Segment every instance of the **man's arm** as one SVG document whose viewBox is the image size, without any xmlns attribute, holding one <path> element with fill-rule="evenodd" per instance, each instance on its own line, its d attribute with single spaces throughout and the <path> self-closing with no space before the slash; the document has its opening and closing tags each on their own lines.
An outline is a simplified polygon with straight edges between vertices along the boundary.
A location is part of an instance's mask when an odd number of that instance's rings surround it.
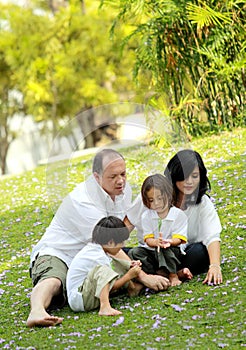
<svg viewBox="0 0 246 350">
<path fill-rule="evenodd" d="M 131 231 L 133 230 L 135 226 L 130 222 L 127 216 L 125 216 L 124 220 L 123 220 L 129 231 L 129 232 L 133 232 Z"/>
</svg>

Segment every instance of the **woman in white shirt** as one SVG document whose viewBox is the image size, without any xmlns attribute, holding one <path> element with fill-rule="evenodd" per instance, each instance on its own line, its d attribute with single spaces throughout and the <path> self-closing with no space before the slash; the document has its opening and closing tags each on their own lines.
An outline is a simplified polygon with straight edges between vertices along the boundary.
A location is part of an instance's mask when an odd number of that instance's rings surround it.
<svg viewBox="0 0 246 350">
<path fill-rule="evenodd" d="M 188 267 L 193 275 L 205 272 L 207 273 L 203 283 L 209 283 L 218 284 L 222 283 L 222 274 L 220 264 L 220 233 L 222 229 L 218 215 L 207 193 L 211 187 L 207 175 L 207 170 L 199 153 L 190 149 L 186 149 L 178 152 L 168 163 L 164 173 L 167 178 L 172 182 L 174 190 L 174 205 L 184 211 L 188 218 L 188 242 L 184 246 L 184 250 L 186 254 L 182 256 L 182 266 Z M 182 278 L 182 269 L 178 277 Z"/>
</svg>

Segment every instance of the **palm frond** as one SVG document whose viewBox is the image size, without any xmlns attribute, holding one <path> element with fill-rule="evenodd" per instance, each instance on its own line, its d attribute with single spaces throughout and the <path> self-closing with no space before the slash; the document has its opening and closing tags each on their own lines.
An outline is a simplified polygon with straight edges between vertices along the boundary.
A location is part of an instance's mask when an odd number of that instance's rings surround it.
<svg viewBox="0 0 246 350">
<path fill-rule="evenodd" d="M 201 6 L 190 3 L 189 2 L 187 6 L 188 18 L 192 23 L 197 24 L 198 29 L 201 29 L 206 26 L 207 27 L 213 24 L 213 25 L 217 25 L 221 27 L 226 23 L 226 24 L 230 23 L 231 19 L 230 18 L 226 13 L 222 13 L 211 8 L 205 3 L 204 3 L 200 5 Z"/>
</svg>

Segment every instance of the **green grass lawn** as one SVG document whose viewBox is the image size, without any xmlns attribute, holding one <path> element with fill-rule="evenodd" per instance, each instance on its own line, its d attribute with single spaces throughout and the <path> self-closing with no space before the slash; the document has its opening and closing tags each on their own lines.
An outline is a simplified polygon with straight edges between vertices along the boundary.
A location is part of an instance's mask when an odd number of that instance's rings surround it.
<svg viewBox="0 0 246 350">
<path fill-rule="evenodd" d="M 216 205 L 223 226 L 222 239 L 222 266 L 224 281 L 220 286 L 201 285 L 204 275 L 197 276 L 191 281 L 157 294 L 148 294 L 130 299 L 124 296 L 113 299 L 112 305 L 122 311 L 122 315 L 113 317 L 99 317 L 96 311 L 88 313 L 74 313 L 67 307 L 53 313 L 65 318 L 63 324 L 55 327 L 28 329 L 25 324 L 29 311 L 29 300 L 32 287 L 29 275 L 29 257 L 31 248 L 41 237 L 52 218 L 61 198 L 90 173 L 91 165 L 90 156 L 74 159 L 67 164 L 59 163 L 49 167 L 41 166 L 34 170 L 17 176 L 3 177 L 0 181 L 0 203 L 1 211 L 0 300 L 1 304 L 0 323 L 0 349 L 7 349 L 139 349 L 218 349 L 222 348 L 240 349 L 246 346 L 245 309 L 245 230 L 246 226 L 245 203 L 245 183 L 246 129 L 238 129 L 231 132 L 225 132 L 218 136 L 204 137 L 193 141 L 189 146 L 201 153 L 209 172 L 212 188 L 211 195 Z M 127 160 L 128 178 L 133 187 L 134 196 L 138 193 L 142 181 L 147 175 L 157 172 L 163 173 L 165 165 L 174 151 L 154 144 L 148 147 L 143 146 L 122 151 Z M 137 244 L 135 233 L 133 233 L 128 244 L 132 245 Z"/>
</svg>

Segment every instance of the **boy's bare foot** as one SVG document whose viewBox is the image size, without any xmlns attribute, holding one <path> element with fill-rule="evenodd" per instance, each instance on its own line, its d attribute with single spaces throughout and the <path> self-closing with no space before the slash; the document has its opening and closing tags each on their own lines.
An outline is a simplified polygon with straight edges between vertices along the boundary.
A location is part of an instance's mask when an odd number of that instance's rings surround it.
<svg viewBox="0 0 246 350">
<path fill-rule="evenodd" d="M 30 312 L 30 313 L 28 318 L 26 324 L 28 327 L 45 327 L 54 326 L 62 323 L 63 319 L 63 318 L 55 316 L 50 316 L 46 311 L 42 313 L 35 313 L 34 311 Z"/>
<path fill-rule="evenodd" d="M 179 279 L 177 274 L 170 274 L 169 277 L 170 285 L 172 286 L 176 286 L 182 284 L 181 280 Z"/>
<path fill-rule="evenodd" d="M 168 273 L 163 269 L 158 269 L 156 272 L 156 274 L 164 277 L 168 278 Z"/>
<path fill-rule="evenodd" d="M 107 307 L 103 308 L 100 308 L 99 313 L 100 316 L 113 316 L 118 315 L 123 313 L 115 309 L 110 306 Z"/>
<path fill-rule="evenodd" d="M 144 287 L 143 284 L 131 281 L 130 281 L 127 289 L 128 295 L 131 297 L 138 296 L 141 291 L 143 288 Z"/>
<path fill-rule="evenodd" d="M 181 270 L 179 270 L 177 274 L 178 274 L 179 279 L 184 280 L 189 279 L 187 280 L 191 280 L 193 277 L 192 273 L 190 272 L 189 268 L 184 268 Z"/>
<path fill-rule="evenodd" d="M 139 281 L 145 285 L 147 287 L 154 290 L 155 291 L 160 291 L 167 290 L 170 285 L 170 283 L 168 279 L 162 276 L 158 275 L 153 275 L 142 273 L 141 276 L 139 274 Z"/>
</svg>

